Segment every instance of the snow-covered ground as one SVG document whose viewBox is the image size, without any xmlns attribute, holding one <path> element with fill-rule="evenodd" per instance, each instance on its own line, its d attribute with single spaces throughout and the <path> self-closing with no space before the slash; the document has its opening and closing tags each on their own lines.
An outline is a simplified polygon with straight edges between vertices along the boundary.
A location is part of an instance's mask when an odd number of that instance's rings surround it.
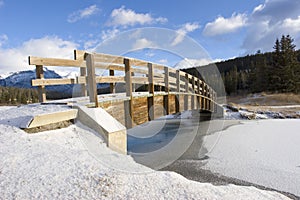
<svg viewBox="0 0 300 200">
<path fill-rule="evenodd" d="M 212 150 L 207 154 L 209 158 L 203 168 L 227 176 L 276 189 L 280 191 L 285 191 L 300 196 L 300 158 L 299 154 L 300 150 L 300 119 L 272 119 L 268 120 L 242 121 L 242 125 L 233 126 L 221 132 L 218 142 Z M 209 140 L 213 135 L 207 137 L 206 141 L 211 141 Z M 206 145 L 210 144 L 207 142 Z"/>
<path fill-rule="evenodd" d="M 30 105 L 5 109 L 0 109 L 0 195 L 0 199 L 288 199 L 287 197 L 275 192 L 260 190 L 254 187 L 246 187 L 231 185 L 221 186 L 217 186 L 207 183 L 201 183 L 188 180 L 181 176 L 173 172 L 158 172 L 145 167 L 134 162 L 130 156 L 122 155 L 116 153 L 107 148 L 103 141 L 104 140 L 91 130 L 79 123 L 77 123 L 66 128 L 34 134 L 27 134 L 22 129 L 17 128 L 18 124 L 13 123 L 8 119 L 21 119 L 35 112 L 53 112 L 53 106 L 42 107 Z M 122 166 L 124 170 L 116 170 L 113 166 L 116 165 Z M 88 149 L 86 145 L 91 145 Z"/>
</svg>

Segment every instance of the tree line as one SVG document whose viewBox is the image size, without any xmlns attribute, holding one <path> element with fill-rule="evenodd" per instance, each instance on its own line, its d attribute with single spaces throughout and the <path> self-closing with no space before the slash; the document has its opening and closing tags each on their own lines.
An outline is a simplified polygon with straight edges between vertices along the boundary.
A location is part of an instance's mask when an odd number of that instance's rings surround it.
<svg viewBox="0 0 300 200">
<path fill-rule="evenodd" d="M 216 65 L 222 77 L 226 92 L 228 95 L 246 93 L 266 92 L 281 93 L 300 93 L 300 50 L 295 50 L 296 46 L 293 42 L 294 42 L 290 35 L 282 35 L 281 39 L 276 39 L 273 52 L 262 53 L 258 50 L 255 55 L 250 55 L 208 65 L 202 67 L 211 67 L 212 65 Z M 201 76 L 197 71 L 201 71 L 199 67 L 184 70 L 191 74 Z"/>
<path fill-rule="evenodd" d="M 38 93 L 36 89 L 17 88 L 13 87 L 4 87 L 0 86 L 0 104 L 3 105 L 15 105 L 33 103 L 37 103 L 38 101 Z"/>
</svg>

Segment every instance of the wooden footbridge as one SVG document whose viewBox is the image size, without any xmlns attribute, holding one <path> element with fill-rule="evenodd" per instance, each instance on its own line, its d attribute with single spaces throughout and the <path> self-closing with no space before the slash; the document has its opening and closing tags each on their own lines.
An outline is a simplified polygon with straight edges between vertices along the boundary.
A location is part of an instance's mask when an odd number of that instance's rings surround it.
<svg viewBox="0 0 300 200">
<path fill-rule="evenodd" d="M 94 129 L 104 136 L 107 141 L 107 145 L 114 150 L 124 153 L 127 151 L 126 129 L 139 125 L 165 115 L 181 112 L 187 110 L 200 110 L 201 112 L 216 113 L 216 112 L 223 113 L 216 101 L 217 95 L 215 91 L 202 80 L 182 71 L 158 64 L 136 59 L 118 56 L 74 50 L 74 59 L 45 58 L 29 56 L 29 65 L 36 65 L 36 79 L 32 80 L 32 86 L 38 86 L 39 102 L 47 103 L 46 92 L 45 86 L 53 85 L 74 84 L 80 85 L 80 93 L 83 98 L 77 98 L 73 108 L 77 110 L 76 118 L 86 125 Z M 49 79 L 44 78 L 43 66 L 78 67 L 80 71 L 80 76 L 73 78 Z M 109 84 L 109 94 L 98 95 L 97 86 L 100 82 Z M 96 69 L 101 69 L 104 75 L 96 76 Z M 74 112 L 71 113 L 70 118 L 74 118 Z M 64 116 L 65 121 L 68 117 Z M 54 119 L 55 122 L 60 120 Z"/>
</svg>

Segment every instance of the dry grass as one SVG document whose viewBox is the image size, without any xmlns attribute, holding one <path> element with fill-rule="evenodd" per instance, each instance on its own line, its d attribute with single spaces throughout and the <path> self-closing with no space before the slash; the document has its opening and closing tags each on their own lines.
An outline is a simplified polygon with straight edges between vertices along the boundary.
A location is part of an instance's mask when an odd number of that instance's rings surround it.
<svg viewBox="0 0 300 200">
<path fill-rule="evenodd" d="M 279 93 L 281 94 L 274 94 L 260 93 L 258 94 L 253 94 L 245 96 L 233 96 L 227 97 L 227 102 L 230 103 L 245 105 L 258 106 L 275 106 L 294 105 L 300 105 L 300 95 L 298 94 L 287 93 L 285 94 Z"/>
<path fill-rule="evenodd" d="M 247 110 L 255 113 L 271 111 L 269 112 L 277 112 L 282 114 L 285 116 L 289 116 L 293 118 L 299 118 L 300 116 L 300 95 L 294 94 L 274 94 L 258 93 L 260 94 L 255 94 L 244 96 L 240 96 L 228 97 L 227 100 L 227 104 L 234 107 L 238 109 L 245 109 Z M 280 107 L 282 106 L 290 106 L 288 107 Z"/>
</svg>

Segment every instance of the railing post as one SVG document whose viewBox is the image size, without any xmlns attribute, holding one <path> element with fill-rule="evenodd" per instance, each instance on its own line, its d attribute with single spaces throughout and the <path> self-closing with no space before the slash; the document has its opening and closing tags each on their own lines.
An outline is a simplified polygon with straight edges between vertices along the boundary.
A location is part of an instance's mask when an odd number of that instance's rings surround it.
<svg viewBox="0 0 300 200">
<path fill-rule="evenodd" d="M 81 85 L 81 95 L 83 96 L 87 96 L 87 85 L 88 84 L 84 83 L 82 84 Z M 86 77 L 87 73 L 86 72 L 86 68 L 82 67 L 80 67 L 80 76 L 85 77 Z"/>
<path fill-rule="evenodd" d="M 87 53 L 86 56 L 87 74 L 88 78 L 87 80 L 88 84 L 89 96 L 90 102 L 95 102 L 95 107 L 98 107 L 98 103 L 97 88 L 96 80 L 95 75 L 94 59 L 94 55 L 90 54 Z"/>
<path fill-rule="evenodd" d="M 201 109 L 200 102 L 201 99 L 199 95 L 201 94 L 200 87 L 200 80 L 201 79 L 197 78 L 197 95 L 198 93 L 197 98 L 197 108 L 198 110 Z"/>
<path fill-rule="evenodd" d="M 196 94 L 195 87 L 195 78 L 196 77 L 192 76 L 192 89 L 191 104 L 191 110 L 194 110 L 195 108 L 195 92 Z"/>
<path fill-rule="evenodd" d="M 115 83 L 110 83 L 110 93 L 115 93 Z M 109 74 L 110 76 L 114 76 L 114 70 L 109 70 Z"/>
<path fill-rule="evenodd" d="M 147 105 L 148 103 L 148 119 L 149 121 L 153 120 L 155 115 L 154 112 L 154 90 L 153 73 L 153 68 L 152 63 L 148 63 L 147 68 L 148 66 L 148 75 L 149 89 L 149 93 L 150 95 L 147 100 L 148 100 Z"/>
<path fill-rule="evenodd" d="M 39 102 L 46 102 L 46 95 L 45 86 L 38 86 L 38 92 Z M 43 65 L 36 65 L 36 78 L 39 79 L 44 79 Z"/>
<path fill-rule="evenodd" d="M 185 92 L 186 94 L 184 96 L 184 110 L 188 110 L 188 99 L 189 95 L 188 97 L 189 89 L 189 77 L 187 73 L 185 73 Z"/>
<path fill-rule="evenodd" d="M 165 92 L 168 93 L 164 95 L 164 115 L 166 115 L 170 114 L 169 105 L 169 69 L 168 67 L 164 67 L 164 71 L 165 77 L 164 75 L 165 88 Z"/>
<path fill-rule="evenodd" d="M 203 80 L 201 86 L 202 91 L 201 104 L 201 109 L 204 110 L 205 110 L 205 100 L 206 102 L 205 95 L 205 84 Z"/>
<path fill-rule="evenodd" d="M 125 82 L 126 96 L 129 97 L 130 97 L 130 99 L 126 101 L 124 101 L 125 113 L 125 124 L 126 128 L 132 128 L 133 126 L 133 104 L 132 89 L 131 68 L 130 61 L 128 58 L 124 58 L 125 72 Z"/>
<path fill-rule="evenodd" d="M 74 50 L 74 60 L 75 60 L 79 61 L 83 63 L 84 61 L 85 52 L 83 51 Z M 81 84 L 80 85 L 81 96 L 87 96 L 87 84 L 86 82 Z M 86 67 L 80 67 L 80 77 L 85 77 L 85 79 L 87 74 L 86 71 L 87 71 Z"/>
<path fill-rule="evenodd" d="M 176 70 L 176 86 L 177 90 L 176 91 L 177 93 L 175 97 L 175 107 L 176 113 L 180 112 L 180 74 L 179 70 Z"/>
<path fill-rule="evenodd" d="M 204 109 L 207 110 L 208 110 L 208 103 L 207 96 L 208 92 L 207 89 L 207 85 L 208 84 L 204 83 L 204 97 L 205 95 L 204 104 Z"/>
</svg>

